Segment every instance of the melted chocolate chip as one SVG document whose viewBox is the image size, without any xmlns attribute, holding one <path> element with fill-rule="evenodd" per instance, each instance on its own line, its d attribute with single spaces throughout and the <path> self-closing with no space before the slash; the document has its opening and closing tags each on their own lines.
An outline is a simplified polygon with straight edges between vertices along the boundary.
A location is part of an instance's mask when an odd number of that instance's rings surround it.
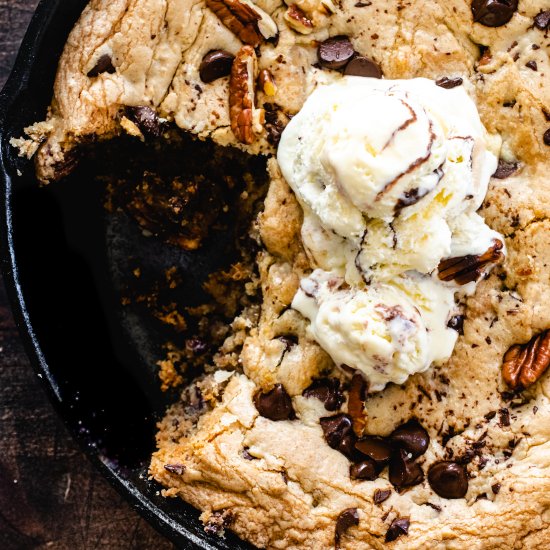
<svg viewBox="0 0 550 550">
<path fill-rule="evenodd" d="M 254 403 L 260 415 L 274 421 L 294 419 L 295 413 L 292 404 L 292 400 L 282 384 L 277 384 L 267 393 L 258 392 L 254 397 Z"/>
<path fill-rule="evenodd" d="M 378 505 L 382 503 L 387 500 L 390 496 L 392 491 L 390 490 L 392 489 L 377 489 L 374 493 L 373 498 L 373 502 Z"/>
<path fill-rule="evenodd" d="M 500 492 L 501 486 L 501 484 L 500 483 L 496 483 L 491 486 L 491 488 L 492 492 L 496 495 Z"/>
<path fill-rule="evenodd" d="M 346 414 L 342 413 L 331 417 L 324 417 L 319 420 L 324 434 L 325 439 L 330 447 L 339 451 L 348 456 L 353 456 L 355 439 L 352 426 L 352 419 Z"/>
<path fill-rule="evenodd" d="M 353 46 L 347 36 L 335 36 L 326 40 L 319 45 L 318 54 L 319 62 L 324 68 L 336 70 L 345 67 L 355 54 Z"/>
<path fill-rule="evenodd" d="M 425 429 L 421 426 L 417 420 L 413 419 L 396 428 L 389 438 L 394 445 L 400 448 L 404 449 L 415 457 L 417 457 L 425 453 L 429 444 L 429 437 Z"/>
<path fill-rule="evenodd" d="M 335 411 L 339 409 L 344 400 L 344 395 L 340 388 L 340 381 L 336 378 L 317 379 L 305 390 L 302 395 L 307 398 L 316 398 L 323 402 L 326 410 L 331 411 Z"/>
<path fill-rule="evenodd" d="M 508 162 L 502 159 L 499 159 L 497 168 L 492 177 L 499 179 L 505 179 L 507 178 L 517 171 L 518 167 L 518 163 L 512 162 Z"/>
<path fill-rule="evenodd" d="M 546 10 L 541 12 L 534 17 L 534 26 L 540 30 L 546 30 L 550 25 L 550 10 Z"/>
<path fill-rule="evenodd" d="M 386 534 L 385 538 L 385 542 L 391 542 L 395 540 L 400 536 L 407 535 L 410 523 L 409 519 L 405 518 L 395 518 L 392 522 Z"/>
<path fill-rule="evenodd" d="M 536 62 L 537 61 L 531 60 L 526 63 L 526 67 L 527 67 L 536 72 L 537 70 L 538 72 L 538 67 Z"/>
<path fill-rule="evenodd" d="M 344 70 L 344 74 L 350 76 L 356 76 L 378 78 L 378 79 L 382 77 L 382 71 L 378 64 L 366 57 L 362 56 L 358 56 L 351 59 Z"/>
<path fill-rule="evenodd" d="M 451 89 L 458 86 L 462 85 L 463 81 L 464 80 L 460 77 L 449 78 L 447 77 L 443 77 L 439 79 L 434 83 L 439 86 L 446 89 Z"/>
<path fill-rule="evenodd" d="M 178 463 L 175 463 L 171 464 L 166 464 L 164 465 L 164 469 L 171 473 L 178 475 L 182 475 L 185 471 L 185 465 Z"/>
<path fill-rule="evenodd" d="M 400 449 L 392 455 L 389 467 L 389 479 L 392 484 L 399 489 L 410 486 L 416 485 L 422 482 L 424 478 L 423 472 L 420 466 L 413 460 L 409 459 L 406 450 Z"/>
<path fill-rule="evenodd" d="M 463 498 L 466 494 L 468 490 L 468 478 L 466 470 L 463 465 L 454 462 L 446 461 L 442 461 L 434 464 L 430 467 L 428 474 L 428 482 L 435 493 L 444 498 L 451 499 Z"/>
<path fill-rule="evenodd" d="M 543 135 L 543 141 L 545 145 L 550 146 L 550 127 L 548 130 L 547 129 Z"/>
<path fill-rule="evenodd" d="M 86 75 L 91 78 L 96 77 L 100 74 L 105 73 L 112 74 L 116 72 L 116 70 L 112 63 L 112 58 L 107 54 L 103 54 L 97 61 L 95 65 Z"/>
<path fill-rule="evenodd" d="M 463 330 L 464 316 L 462 315 L 456 315 L 451 318 L 447 323 L 447 327 L 457 331 L 460 336 L 464 334 Z"/>
<path fill-rule="evenodd" d="M 471 7 L 474 21 L 488 27 L 500 27 L 510 21 L 518 6 L 518 0 L 473 0 Z"/>
<path fill-rule="evenodd" d="M 338 450 L 347 457 L 351 460 L 356 461 L 360 461 L 362 457 L 360 455 L 356 450 L 355 447 L 356 438 L 353 432 L 352 432 L 347 435 L 343 437 L 339 446 L 338 445 Z"/>
<path fill-rule="evenodd" d="M 336 522 L 335 533 L 335 548 L 338 549 L 340 548 L 340 541 L 341 537 L 350 527 L 359 525 L 359 516 L 356 508 L 348 508 L 341 512 L 338 517 Z"/>
<path fill-rule="evenodd" d="M 205 55 L 199 67 L 199 74 L 202 82 L 209 83 L 222 77 L 227 76 L 231 73 L 231 69 L 234 58 L 234 56 L 226 51 L 220 49 L 211 51 Z"/>
<path fill-rule="evenodd" d="M 368 458 L 350 466 L 350 476 L 352 479 L 369 480 L 373 480 L 377 478 L 379 471 L 376 463 L 372 460 Z"/>
<path fill-rule="evenodd" d="M 155 111 L 150 106 L 139 106 L 135 107 L 126 107 L 125 112 L 127 117 L 136 124 L 144 136 L 148 137 L 157 138 L 162 134 L 163 127 Z"/>
<path fill-rule="evenodd" d="M 382 467 L 389 463 L 392 452 L 391 444 L 385 439 L 381 437 L 368 435 L 362 438 L 355 443 L 355 448 L 363 454 L 367 456 L 375 462 L 380 467 Z"/>
</svg>

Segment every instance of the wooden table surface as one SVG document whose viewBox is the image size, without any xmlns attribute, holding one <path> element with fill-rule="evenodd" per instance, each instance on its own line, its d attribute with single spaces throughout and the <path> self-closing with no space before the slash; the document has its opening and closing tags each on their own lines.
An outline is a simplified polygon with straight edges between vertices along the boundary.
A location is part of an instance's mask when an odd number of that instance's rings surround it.
<svg viewBox="0 0 550 550">
<path fill-rule="evenodd" d="M 172 545 L 144 521 L 94 469 L 72 440 L 48 401 L 26 357 L 10 312 L 3 285 L 0 280 L 0 550 L 55 549 L 82 550 L 102 548 L 117 549 L 172 549 Z M 38 0 L 0 0 L 0 89 L 7 78 L 20 42 Z"/>
</svg>

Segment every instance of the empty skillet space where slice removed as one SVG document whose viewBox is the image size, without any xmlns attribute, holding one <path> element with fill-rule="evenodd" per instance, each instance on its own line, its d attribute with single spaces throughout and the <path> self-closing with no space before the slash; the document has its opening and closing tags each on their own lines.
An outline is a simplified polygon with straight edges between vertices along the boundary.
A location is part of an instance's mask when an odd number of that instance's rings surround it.
<svg viewBox="0 0 550 550">
<path fill-rule="evenodd" d="M 48 361 L 69 414 L 107 458 L 127 468 L 146 464 L 153 449 L 154 425 L 168 403 L 176 399 L 178 390 L 161 393 L 157 364 L 173 348 L 190 352 L 189 362 L 182 357 L 181 378 L 195 377 L 220 344 L 212 337 L 239 312 L 243 281 L 229 275 L 235 263 L 242 269 L 253 270 L 254 245 L 247 231 L 266 188 L 265 164 L 262 159 L 253 158 L 179 135 L 170 142 L 143 143 L 126 137 L 99 144 L 84 152 L 79 168 L 63 181 L 40 188 L 32 181 L 20 182 L 13 196 L 15 245 L 21 282 L 37 338 Z"/>
<path fill-rule="evenodd" d="M 252 270 L 256 247 L 247 233 L 267 190 L 266 160 L 194 140 L 175 131 L 168 142 L 162 139 L 145 143 L 125 136 L 84 149 L 78 169 L 58 183 L 40 187 L 34 179 L 30 165 L 14 182 L 11 200 L 15 257 L 27 312 L 50 373 L 59 391 L 59 403 L 65 420 L 99 459 L 147 498 L 201 537 L 202 525 L 186 503 L 169 501 L 157 496 L 158 486 L 146 481 L 146 469 L 154 448 L 155 422 L 163 416 L 167 404 L 178 400 L 179 387 L 163 393 L 157 363 L 166 357 L 167 345 L 195 352 L 180 373 L 183 381 L 198 375 L 219 344 L 208 336 L 232 321 L 242 304 L 243 286 L 249 277 L 231 277 L 235 265 Z"/>
</svg>

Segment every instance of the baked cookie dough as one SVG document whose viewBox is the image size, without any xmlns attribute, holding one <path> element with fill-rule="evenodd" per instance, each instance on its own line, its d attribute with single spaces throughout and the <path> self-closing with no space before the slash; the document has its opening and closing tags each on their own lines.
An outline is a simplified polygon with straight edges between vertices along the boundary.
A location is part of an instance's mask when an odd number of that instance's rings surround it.
<svg viewBox="0 0 550 550">
<path fill-rule="evenodd" d="M 270 188 L 255 226 L 264 248 L 256 258 L 263 300 L 260 312 L 245 309 L 233 322 L 233 332 L 201 378 L 191 383 L 161 423 L 149 472 L 164 488 L 165 497 L 181 497 L 201 510 L 206 530 L 220 536 L 228 528 L 260 548 L 309 549 L 339 548 L 536 549 L 550 546 L 550 377 L 540 371 L 526 384 L 529 353 L 544 362 L 550 325 L 550 40 L 548 3 L 543 0 L 503 0 L 493 12 L 487 2 L 458 0 L 410 2 L 403 0 L 302 0 L 288 5 L 276 0 L 259 0 L 256 4 L 232 1 L 92 0 L 71 34 L 59 65 L 52 103 L 46 122 L 28 129 L 29 139 L 16 142 L 25 154 L 36 152 L 37 174 L 44 183 L 62 177 L 76 161 L 80 147 L 94 139 L 108 139 L 126 132 L 143 139 L 162 134 L 170 122 L 202 139 L 268 156 Z M 501 159 L 480 212 L 488 225 L 504 236 L 507 256 L 465 301 L 462 317 L 455 322 L 460 337 L 449 361 L 364 398 L 358 379 L 335 364 L 307 332 L 308 321 L 290 306 L 301 280 L 313 267 L 301 243 L 302 210 L 281 173 L 274 155 L 282 129 L 317 86 L 340 79 L 346 70 L 393 79 L 427 77 L 445 86 L 462 85 L 475 102 L 486 130 L 502 138 Z M 218 50 L 217 65 L 204 66 L 204 57 Z M 337 55 L 326 40 L 341 41 Z"/>
</svg>

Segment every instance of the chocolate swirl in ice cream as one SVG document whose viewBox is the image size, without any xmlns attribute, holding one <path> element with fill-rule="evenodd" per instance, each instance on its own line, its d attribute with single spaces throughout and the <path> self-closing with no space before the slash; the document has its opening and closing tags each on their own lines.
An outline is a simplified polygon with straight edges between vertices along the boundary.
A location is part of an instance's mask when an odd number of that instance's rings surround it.
<svg viewBox="0 0 550 550">
<path fill-rule="evenodd" d="M 484 199 L 490 176 L 496 170 L 499 141 L 485 132 L 475 106 L 462 85 L 447 90 L 426 79 L 395 81 L 345 76 L 336 83 L 316 89 L 283 132 L 277 157 L 283 173 L 305 211 L 301 237 L 315 271 L 302 282 L 292 305 L 311 321 L 310 333 L 338 364 L 344 364 L 365 372 L 372 392 L 381 389 L 389 382 L 402 383 L 411 373 L 424 371 L 433 363 L 440 363 L 450 357 L 458 334 L 447 325 L 456 312 L 455 295 L 472 292 L 478 279 L 496 262 L 484 262 L 468 281 L 438 277 L 438 267 L 459 258 L 483 256 L 496 242 L 502 245 L 502 237 L 488 227 L 476 212 Z M 380 314 L 385 309 L 399 307 L 402 315 L 391 319 Z"/>
</svg>

